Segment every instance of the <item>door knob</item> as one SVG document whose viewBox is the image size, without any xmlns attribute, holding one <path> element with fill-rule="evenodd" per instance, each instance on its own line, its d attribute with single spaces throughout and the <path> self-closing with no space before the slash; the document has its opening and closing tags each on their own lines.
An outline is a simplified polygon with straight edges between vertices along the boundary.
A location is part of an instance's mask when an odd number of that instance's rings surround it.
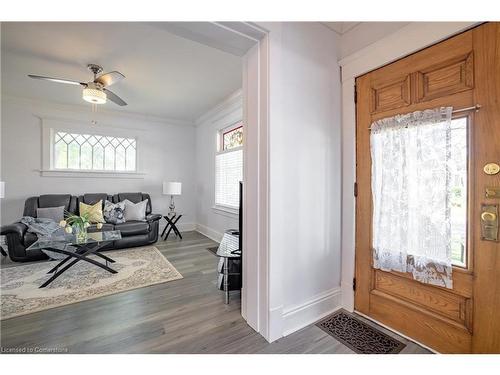
<svg viewBox="0 0 500 375">
<path fill-rule="evenodd" d="M 488 222 L 492 222 L 496 220 L 497 216 L 495 213 L 489 212 L 483 212 L 481 215 L 481 219 L 484 221 Z"/>
<path fill-rule="evenodd" d="M 481 204 L 481 216 L 480 214 L 481 221 L 481 239 L 488 241 L 498 241 L 499 220 L 498 219 L 499 204 Z"/>
</svg>

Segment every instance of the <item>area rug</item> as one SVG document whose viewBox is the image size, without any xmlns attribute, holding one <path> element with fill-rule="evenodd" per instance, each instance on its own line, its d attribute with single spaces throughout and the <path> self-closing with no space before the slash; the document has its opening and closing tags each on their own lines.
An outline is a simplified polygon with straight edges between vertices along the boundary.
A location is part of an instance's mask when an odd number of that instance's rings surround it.
<svg viewBox="0 0 500 375">
<path fill-rule="evenodd" d="M 119 273 L 112 274 L 87 262 L 79 262 L 46 287 L 41 289 L 38 287 L 49 277 L 47 273 L 56 263 L 52 261 L 2 268 L 0 285 L 1 303 L 0 319 L 4 320 L 10 318 L 69 304 L 157 284 L 169 282 L 183 277 L 160 252 L 156 247 L 149 246 L 122 250 L 108 251 L 104 253 L 117 262 L 109 265 Z M 103 261 L 94 256 L 96 260 Z"/>
<path fill-rule="evenodd" d="M 316 324 L 321 329 L 357 353 L 364 354 L 395 354 L 400 352 L 406 345 L 375 328 L 358 319 L 354 314 L 351 314 L 343 310 L 339 310 Z"/>
</svg>

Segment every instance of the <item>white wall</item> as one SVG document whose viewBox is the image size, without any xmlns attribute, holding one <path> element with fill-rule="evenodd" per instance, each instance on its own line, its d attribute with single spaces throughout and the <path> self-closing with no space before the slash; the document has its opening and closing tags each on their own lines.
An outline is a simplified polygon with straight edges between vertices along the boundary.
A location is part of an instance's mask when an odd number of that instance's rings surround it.
<svg viewBox="0 0 500 375">
<path fill-rule="evenodd" d="M 341 268 L 340 237 L 341 157 L 340 78 L 337 53 L 338 35 L 319 23 L 261 23 L 262 27 L 270 30 L 270 174 L 270 211 L 269 216 L 270 249 L 269 290 L 271 326 L 282 325 L 282 333 L 286 335 L 330 313 L 340 306 L 340 274 Z M 272 334 L 270 341 L 278 338 Z M 279 320 L 279 311 L 281 311 L 281 324 Z"/>
<path fill-rule="evenodd" d="M 219 130 L 231 125 L 238 121 L 242 121 L 242 101 L 241 90 L 238 90 L 218 105 L 200 117 L 196 122 L 196 185 L 195 189 L 196 193 L 196 207 L 197 227 L 198 231 L 219 242 L 224 231 L 231 228 L 238 229 L 238 215 L 233 213 L 225 212 L 218 209 L 214 209 L 215 197 L 215 162 L 217 134 Z"/>
<path fill-rule="evenodd" d="M 409 22 L 361 22 L 353 28 L 341 35 L 340 42 L 340 48 L 339 59 L 340 59 L 352 54 L 385 37 L 396 32 L 405 26 L 409 24 Z"/>
<path fill-rule="evenodd" d="M 68 106 L 9 97 L 2 95 L 1 156 L 2 180 L 6 182 L 6 198 L 2 200 L 2 223 L 8 223 L 20 218 L 23 211 L 24 201 L 27 197 L 43 194 L 70 193 L 75 195 L 83 193 L 96 192 L 112 193 L 141 191 L 151 194 L 154 213 L 166 213 L 168 209 L 168 197 L 162 195 L 162 181 L 181 181 L 183 185 L 182 196 L 176 197 L 176 209 L 185 215 L 181 220 L 180 230 L 194 230 L 196 221 L 194 177 L 195 179 L 195 129 L 193 124 L 129 114 L 106 112 L 92 116 L 90 107 Z M 144 178 L 90 178 L 44 177 L 40 175 L 42 150 L 41 134 L 41 118 L 57 118 L 72 121 L 84 121 L 90 125 L 90 118 L 98 118 L 98 125 L 120 128 L 137 133 L 139 156 L 142 159 Z"/>
</svg>

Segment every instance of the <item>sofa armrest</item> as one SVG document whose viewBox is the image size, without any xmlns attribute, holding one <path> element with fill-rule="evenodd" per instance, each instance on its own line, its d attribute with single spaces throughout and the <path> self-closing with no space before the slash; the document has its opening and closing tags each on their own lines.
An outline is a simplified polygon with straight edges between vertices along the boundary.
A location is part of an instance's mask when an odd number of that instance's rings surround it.
<svg viewBox="0 0 500 375">
<path fill-rule="evenodd" d="M 163 216 L 159 214 L 150 214 L 146 216 L 146 221 L 151 222 L 161 220 Z"/>
<path fill-rule="evenodd" d="M 0 231 L 0 235 L 2 235 L 17 234 L 21 240 L 22 239 L 23 239 L 26 232 L 28 228 L 27 226 L 19 222 L 18 222 L 8 225 L 1 226 Z"/>
</svg>

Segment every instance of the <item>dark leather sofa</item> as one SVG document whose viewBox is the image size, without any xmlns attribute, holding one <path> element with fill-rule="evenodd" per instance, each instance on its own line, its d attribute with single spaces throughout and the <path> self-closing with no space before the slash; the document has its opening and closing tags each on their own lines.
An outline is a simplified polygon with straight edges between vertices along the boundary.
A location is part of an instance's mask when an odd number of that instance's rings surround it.
<svg viewBox="0 0 500 375">
<path fill-rule="evenodd" d="M 101 250 L 109 250 L 140 246 L 152 244 L 157 241 L 159 232 L 159 220 L 163 217 L 158 214 L 152 214 L 152 207 L 150 195 L 138 192 L 136 193 L 120 193 L 113 195 L 102 193 L 85 194 L 77 197 L 69 194 L 45 195 L 28 198 L 25 203 L 23 216 L 29 216 L 36 217 L 37 208 L 57 207 L 64 206 L 66 211 L 78 214 L 79 201 L 91 205 L 96 203 L 100 200 L 106 200 L 116 203 L 127 199 L 134 203 L 137 203 L 144 200 L 148 200 L 146 211 L 146 221 L 129 221 L 117 225 L 105 223 L 101 230 L 120 230 L 122 239 L 111 242 Z M 27 231 L 27 226 L 19 222 L 1 227 L 0 234 L 6 236 L 7 240 L 9 256 L 13 261 L 23 262 L 47 259 L 46 255 L 41 250 L 31 250 L 26 253 L 26 249 L 37 240 L 36 235 Z M 94 224 L 88 231 L 97 230 Z"/>
</svg>

